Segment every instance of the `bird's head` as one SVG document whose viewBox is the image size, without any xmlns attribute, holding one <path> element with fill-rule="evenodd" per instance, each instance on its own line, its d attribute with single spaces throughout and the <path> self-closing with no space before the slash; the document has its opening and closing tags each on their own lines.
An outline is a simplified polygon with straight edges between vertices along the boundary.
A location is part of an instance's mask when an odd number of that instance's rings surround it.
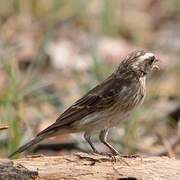
<svg viewBox="0 0 180 180">
<path fill-rule="evenodd" d="M 150 73 L 151 72 L 155 69 L 159 69 L 158 65 L 157 64 L 158 61 L 153 53 L 147 52 L 143 50 L 139 51 L 135 51 L 131 53 L 124 59 L 120 65 L 121 66 L 128 70 L 135 72 L 138 76 L 143 77 Z"/>
</svg>

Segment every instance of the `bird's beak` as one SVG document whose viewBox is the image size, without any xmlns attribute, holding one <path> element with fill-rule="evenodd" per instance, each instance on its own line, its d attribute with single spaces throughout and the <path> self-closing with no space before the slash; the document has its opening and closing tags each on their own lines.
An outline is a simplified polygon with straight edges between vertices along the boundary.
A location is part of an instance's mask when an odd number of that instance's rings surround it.
<svg viewBox="0 0 180 180">
<path fill-rule="evenodd" d="M 160 70 L 159 65 L 160 64 L 156 64 L 159 62 L 159 59 L 155 59 L 154 63 L 153 64 L 152 70 L 155 71 L 156 71 Z"/>
</svg>

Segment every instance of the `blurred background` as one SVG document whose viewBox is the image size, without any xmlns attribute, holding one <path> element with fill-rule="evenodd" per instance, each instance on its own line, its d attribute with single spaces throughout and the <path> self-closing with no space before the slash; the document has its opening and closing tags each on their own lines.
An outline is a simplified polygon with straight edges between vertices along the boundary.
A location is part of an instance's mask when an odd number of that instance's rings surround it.
<svg viewBox="0 0 180 180">
<path fill-rule="evenodd" d="M 154 53 L 161 60 L 160 64 L 161 70 L 152 74 L 151 78 L 148 78 L 146 101 L 131 117 L 117 128 L 111 129 L 109 137 L 112 142 L 119 150 L 123 154 L 167 155 L 172 157 L 180 155 L 180 32 L 180 0 L 133 0 L 129 1 L 123 0 L 73 0 L 69 1 L 65 0 L 0 0 L 0 130 L 0 157 L 5 157 L 23 144 L 31 139 L 39 132 L 55 121 L 58 116 L 70 105 L 113 71 L 127 53 L 139 49 L 146 49 Z M 83 139 L 81 134 L 59 136 L 45 140 L 26 153 L 42 153 L 48 155 L 61 154 L 80 151 L 91 151 L 90 147 Z M 96 134 L 92 139 L 100 151 L 109 151 L 98 140 Z"/>
</svg>

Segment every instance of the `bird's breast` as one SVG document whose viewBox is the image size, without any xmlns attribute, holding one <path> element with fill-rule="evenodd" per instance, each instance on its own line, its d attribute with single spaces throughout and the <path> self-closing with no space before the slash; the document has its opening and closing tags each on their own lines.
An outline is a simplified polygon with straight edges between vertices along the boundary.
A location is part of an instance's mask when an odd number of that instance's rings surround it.
<svg viewBox="0 0 180 180">
<path fill-rule="evenodd" d="M 116 108 L 117 106 L 117 110 L 121 113 L 122 112 L 127 112 L 131 111 L 143 102 L 145 95 L 145 77 L 142 78 L 137 81 L 133 82 L 127 86 L 123 87 L 121 91 L 119 92 Z"/>
</svg>

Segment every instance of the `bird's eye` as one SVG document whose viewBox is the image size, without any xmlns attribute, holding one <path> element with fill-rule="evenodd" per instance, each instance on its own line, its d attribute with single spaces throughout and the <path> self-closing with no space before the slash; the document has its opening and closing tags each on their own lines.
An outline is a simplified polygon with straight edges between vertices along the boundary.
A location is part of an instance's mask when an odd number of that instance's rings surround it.
<svg viewBox="0 0 180 180">
<path fill-rule="evenodd" d="M 150 58 L 149 56 L 149 63 L 152 64 L 154 62 L 155 58 L 155 56 L 151 56 Z"/>
</svg>

